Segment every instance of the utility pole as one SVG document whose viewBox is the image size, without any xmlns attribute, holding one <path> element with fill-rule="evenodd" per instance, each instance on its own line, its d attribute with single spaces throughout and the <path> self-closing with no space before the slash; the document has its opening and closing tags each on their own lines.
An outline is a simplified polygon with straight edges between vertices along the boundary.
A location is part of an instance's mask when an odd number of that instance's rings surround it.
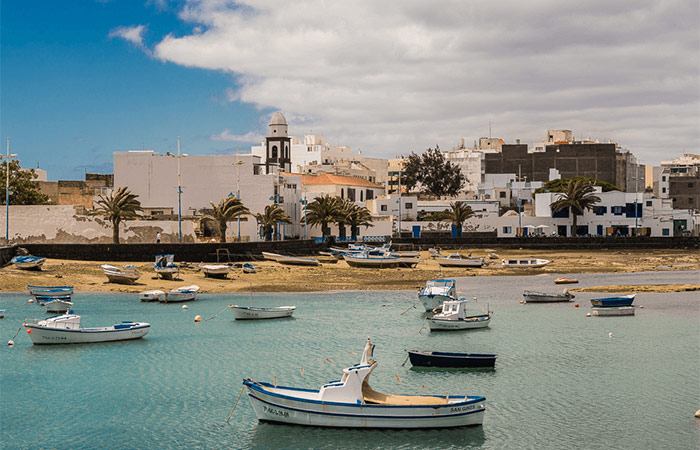
<svg viewBox="0 0 700 450">
<path fill-rule="evenodd" d="M 402 193 L 401 186 L 401 174 L 402 172 L 400 168 L 399 173 L 398 188 L 398 192 L 399 196 L 397 201 L 398 203 L 398 236 L 400 239 L 401 235 L 401 197 Z"/>
<path fill-rule="evenodd" d="M 237 187 L 236 196 L 240 202 L 241 198 L 240 193 L 240 166 L 245 163 L 239 159 L 239 148 L 237 145 L 236 160 L 236 164 L 235 162 L 236 167 L 237 177 Z M 238 225 L 238 242 L 242 241 L 241 240 L 240 225 L 240 214 L 237 219 Z"/>
<path fill-rule="evenodd" d="M 10 192 L 9 185 L 10 172 L 9 167 L 10 159 L 15 157 L 18 155 L 9 153 L 10 143 L 10 139 L 8 135 L 7 140 L 7 152 L 5 157 L 6 165 L 6 194 L 5 198 L 6 206 L 6 239 L 9 244 L 9 196 Z M 4 157 L 0 153 L 0 161 Z"/>
</svg>

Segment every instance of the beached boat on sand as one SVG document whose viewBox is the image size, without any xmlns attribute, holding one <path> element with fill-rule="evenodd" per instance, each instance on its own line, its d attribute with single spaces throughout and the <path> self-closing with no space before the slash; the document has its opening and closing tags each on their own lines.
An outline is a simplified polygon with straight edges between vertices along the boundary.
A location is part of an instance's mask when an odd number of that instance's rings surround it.
<svg viewBox="0 0 700 450">
<path fill-rule="evenodd" d="M 533 303 L 560 302 L 567 302 L 576 296 L 570 293 L 566 288 L 563 292 L 559 293 L 547 293 L 534 291 L 524 290 L 523 295 L 524 299 L 529 303 Z"/>
<path fill-rule="evenodd" d="M 165 294 L 165 299 L 160 301 L 165 303 L 169 303 L 190 301 L 194 301 L 199 290 L 199 286 L 195 285 L 192 285 L 170 290 Z"/>
<path fill-rule="evenodd" d="M 231 269 L 229 265 L 223 264 L 200 264 L 199 268 L 200 267 L 205 277 L 223 279 L 227 278 L 228 274 Z"/>
<path fill-rule="evenodd" d="M 426 367 L 461 368 L 477 368 L 494 367 L 497 355 L 493 354 L 461 353 L 431 351 L 408 351 L 410 361 L 413 366 Z"/>
<path fill-rule="evenodd" d="M 373 358 L 374 345 L 368 339 L 359 363 L 344 369 L 342 379 L 324 385 L 318 390 L 279 386 L 247 379 L 243 381 L 258 421 L 312 426 L 356 428 L 438 428 L 482 425 L 485 409 L 485 398 L 481 396 L 456 395 L 452 392 L 441 395 L 395 395 L 376 392 L 369 384 L 369 377 L 378 364 Z"/>
<path fill-rule="evenodd" d="M 280 254 L 268 252 L 261 252 L 262 255 L 265 260 L 273 261 L 277 261 L 277 257 L 281 256 Z"/>
<path fill-rule="evenodd" d="M 11 263 L 13 263 L 17 268 L 25 270 L 41 270 L 41 266 L 46 262 L 46 258 L 42 257 L 32 256 L 16 256 L 11 259 Z"/>
<path fill-rule="evenodd" d="M 23 324 L 34 345 L 57 344 L 92 343 L 125 340 L 141 338 L 147 334 L 150 328 L 149 323 L 127 321 L 107 327 L 83 328 L 80 322 L 80 316 L 71 314 L 53 316 L 45 319 L 27 319 Z"/>
<path fill-rule="evenodd" d="M 320 265 L 319 261 L 315 258 L 299 257 L 284 255 L 277 255 L 276 260 L 278 263 L 288 265 L 316 266 Z"/>
<path fill-rule="evenodd" d="M 297 306 L 262 307 L 229 305 L 233 312 L 235 320 L 269 319 L 291 317 Z"/>
<path fill-rule="evenodd" d="M 101 267 L 109 282 L 121 284 L 134 284 L 137 279 L 140 278 L 141 274 L 133 265 L 127 265 L 122 268 L 106 264 L 101 265 Z"/>
<path fill-rule="evenodd" d="M 256 273 L 256 269 L 253 263 L 247 262 L 243 264 L 242 265 L 242 269 L 243 273 Z"/>
<path fill-rule="evenodd" d="M 427 280 L 425 286 L 419 295 L 419 299 L 425 308 L 425 311 L 432 311 L 440 309 L 442 306 L 443 302 L 448 301 L 456 300 L 456 289 L 455 280 L 449 279 L 442 279 L 438 280 Z"/>
<path fill-rule="evenodd" d="M 476 257 L 470 257 L 472 256 L 464 257 L 459 254 L 451 254 L 447 256 L 443 256 L 439 255 L 434 258 L 438 263 L 441 267 L 476 267 L 478 268 L 484 266 L 484 258 Z"/>
<path fill-rule="evenodd" d="M 487 311 L 486 313 L 473 315 L 467 314 L 466 308 L 468 301 L 463 299 L 452 301 L 447 301 L 443 303 L 442 312 L 433 316 L 428 322 L 431 331 L 441 331 L 473 329 L 488 327 L 492 316 L 492 311 Z"/>
<path fill-rule="evenodd" d="M 382 256 L 375 256 L 364 254 L 356 255 L 344 254 L 343 257 L 349 266 L 360 268 L 394 268 L 399 266 L 400 261 L 398 257 Z"/>
<path fill-rule="evenodd" d="M 551 261 L 543 259 L 533 258 L 510 258 L 506 259 L 502 259 L 502 268 L 539 268 L 543 267 L 551 262 Z"/>
<path fill-rule="evenodd" d="M 160 278 L 168 280 L 172 280 L 175 276 L 179 275 L 179 266 L 174 263 L 174 254 L 167 254 L 165 255 L 156 255 L 155 260 L 154 269 L 157 274 Z"/>
</svg>

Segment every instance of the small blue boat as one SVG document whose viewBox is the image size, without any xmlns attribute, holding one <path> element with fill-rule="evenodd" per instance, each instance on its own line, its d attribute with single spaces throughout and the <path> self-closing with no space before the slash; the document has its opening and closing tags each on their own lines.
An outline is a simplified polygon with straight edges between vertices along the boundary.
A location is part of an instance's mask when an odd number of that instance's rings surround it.
<svg viewBox="0 0 700 450">
<path fill-rule="evenodd" d="M 630 306 L 633 302 L 637 294 L 631 294 L 629 295 L 612 297 L 592 299 L 590 301 L 593 307 L 617 307 Z"/>
<path fill-rule="evenodd" d="M 36 296 L 36 295 L 43 296 L 62 296 L 67 295 L 69 296 L 73 294 L 74 290 L 74 286 L 48 286 L 26 285 L 31 295 Z"/>
<path fill-rule="evenodd" d="M 242 269 L 243 273 L 255 273 L 256 271 L 256 269 L 253 263 L 247 262 L 242 264 Z"/>
<path fill-rule="evenodd" d="M 410 361 L 413 366 L 430 367 L 459 368 L 475 368 L 494 367 L 497 355 L 495 354 L 460 353 L 438 352 L 408 351 Z"/>
<path fill-rule="evenodd" d="M 11 259 L 11 262 L 16 266 L 21 269 L 28 270 L 41 270 L 41 264 L 42 266 L 47 259 L 43 257 L 31 256 L 16 256 Z"/>
</svg>

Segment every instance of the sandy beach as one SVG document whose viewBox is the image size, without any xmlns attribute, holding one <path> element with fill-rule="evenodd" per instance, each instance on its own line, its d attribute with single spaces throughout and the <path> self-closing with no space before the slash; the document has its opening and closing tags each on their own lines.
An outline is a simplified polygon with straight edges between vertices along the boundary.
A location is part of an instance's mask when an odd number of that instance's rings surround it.
<svg viewBox="0 0 700 450">
<path fill-rule="evenodd" d="M 251 289 L 256 292 L 301 292 L 368 289 L 379 290 L 419 289 L 429 279 L 473 276 L 559 274 L 582 273 L 612 273 L 654 271 L 700 270 L 700 252 L 693 250 L 680 250 L 568 251 L 494 250 L 501 258 L 532 256 L 552 260 L 550 264 L 540 269 L 505 269 L 500 267 L 500 259 L 489 260 L 489 265 L 479 269 L 450 268 L 441 270 L 437 263 L 429 257 L 428 252 L 421 252 L 421 261 L 416 268 L 378 269 L 351 268 L 343 260 L 333 264 L 326 263 L 316 267 L 288 266 L 268 261 L 255 261 L 257 274 L 245 274 L 238 268 L 234 268 L 225 280 L 205 278 L 197 262 L 186 263 L 175 281 L 157 279 L 152 262 L 117 263 L 117 265 L 134 264 L 143 274 L 134 286 L 108 283 L 99 265 L 110 261 L 97 262 L 66 260 L 48 260 L 40 272 L 20 270 L 11 265 L 0 269 L 0 292 L 26 292 L 26 284 L 49 285 L 74 285 L 77 291 L 139 292 L 150 289 L 166 290 L 181 286 L 194 284 L 199 285 L 202 293 L 244 292 Z M 647 285 L 634 287 L 635 292 L 659 292 L 700 290 L 700 280 L 698 284 L 682 285 Z M 586 288 L 587 291 L 613 291 L 622 287 L 603 286 Z M 487 256 L 485 251 L 474 251 L 471 256 Z M 576 285 L 570 285 L 572 292 Z M 632 290 L 625 286 L 624 291 Z"/>
</svg>

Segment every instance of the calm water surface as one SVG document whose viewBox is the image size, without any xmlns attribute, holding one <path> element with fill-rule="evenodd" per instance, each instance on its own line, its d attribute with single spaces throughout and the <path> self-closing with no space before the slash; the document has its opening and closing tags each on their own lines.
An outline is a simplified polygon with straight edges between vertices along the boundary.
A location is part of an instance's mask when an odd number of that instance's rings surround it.
<svg viewBox="0 0 700 450">
<path fill-rule="evenodd" d="M 86 326 L 110 325 L 121 320 L 150 321 L 152 331 L 142 340 L 108 344 L 49 346 L 33 346 L 23 330 L 16 338 L 14 348 L 3 345 L 14 335 L 24 318 L 43 318 L 43 308 L 26 302 L 29 294 L 2 294 L 0 308 L 8 310 L 0 325 L 0 368 L 0 447 L 9 449 L 64 448 L 194 448 L 348 448 L 611 449 L 698 449 L 700 424 L 692 415 L 700 408 L 700 296 L 697 292 L 666 294 L 639 294 L 634 304 L 645 306 L 633 317 L 586 318 L 591 299 L 602 294 L 579 294 L 572 304 L 519 304 L 523 289 L 562 290 L 551 282 L 557 276 L 459 278 L 460 295 L 478 298 L 474 308 L 490 306 L 495 312 L 490 329 L 459 332 L 433 333 L 421 328 L 425 320 L 414 291 L 368 291 L 304 294 L 255 294 L 256 306 L 296 304 L 295 318 L 275 321 L 235 322 L 230 311 L 200 324 L 193 323 L 193 316 L 212 317 L 230 303 L 249 304 L 249 295 L 203 295 L 184 312 L 179 304 L 140 303 L 135 295 L 104 293 L 78 293 L 73 298 Z M 224 424 L 239 394 L 244 376 L 271 382 L 276 375 L 278 384 L 312 388 L 340 377 L 342 368 L 358 362 L 365 340 L 371 335 L 379 365 L 371 377 L 376 390 L 395 393 L 479 394 L 488 398 L 484 426 L 445 430 L 373 431 L 311 428 L 258 423 L 247 398 L 242 397 L 229 424 Z M 495 371 L 417 370 L 403 364 L 407 349 L 484 352 L 499 354 Z M 700 272 L 578 275 L 580 285 L 698 282 Z"/>
</svg>

